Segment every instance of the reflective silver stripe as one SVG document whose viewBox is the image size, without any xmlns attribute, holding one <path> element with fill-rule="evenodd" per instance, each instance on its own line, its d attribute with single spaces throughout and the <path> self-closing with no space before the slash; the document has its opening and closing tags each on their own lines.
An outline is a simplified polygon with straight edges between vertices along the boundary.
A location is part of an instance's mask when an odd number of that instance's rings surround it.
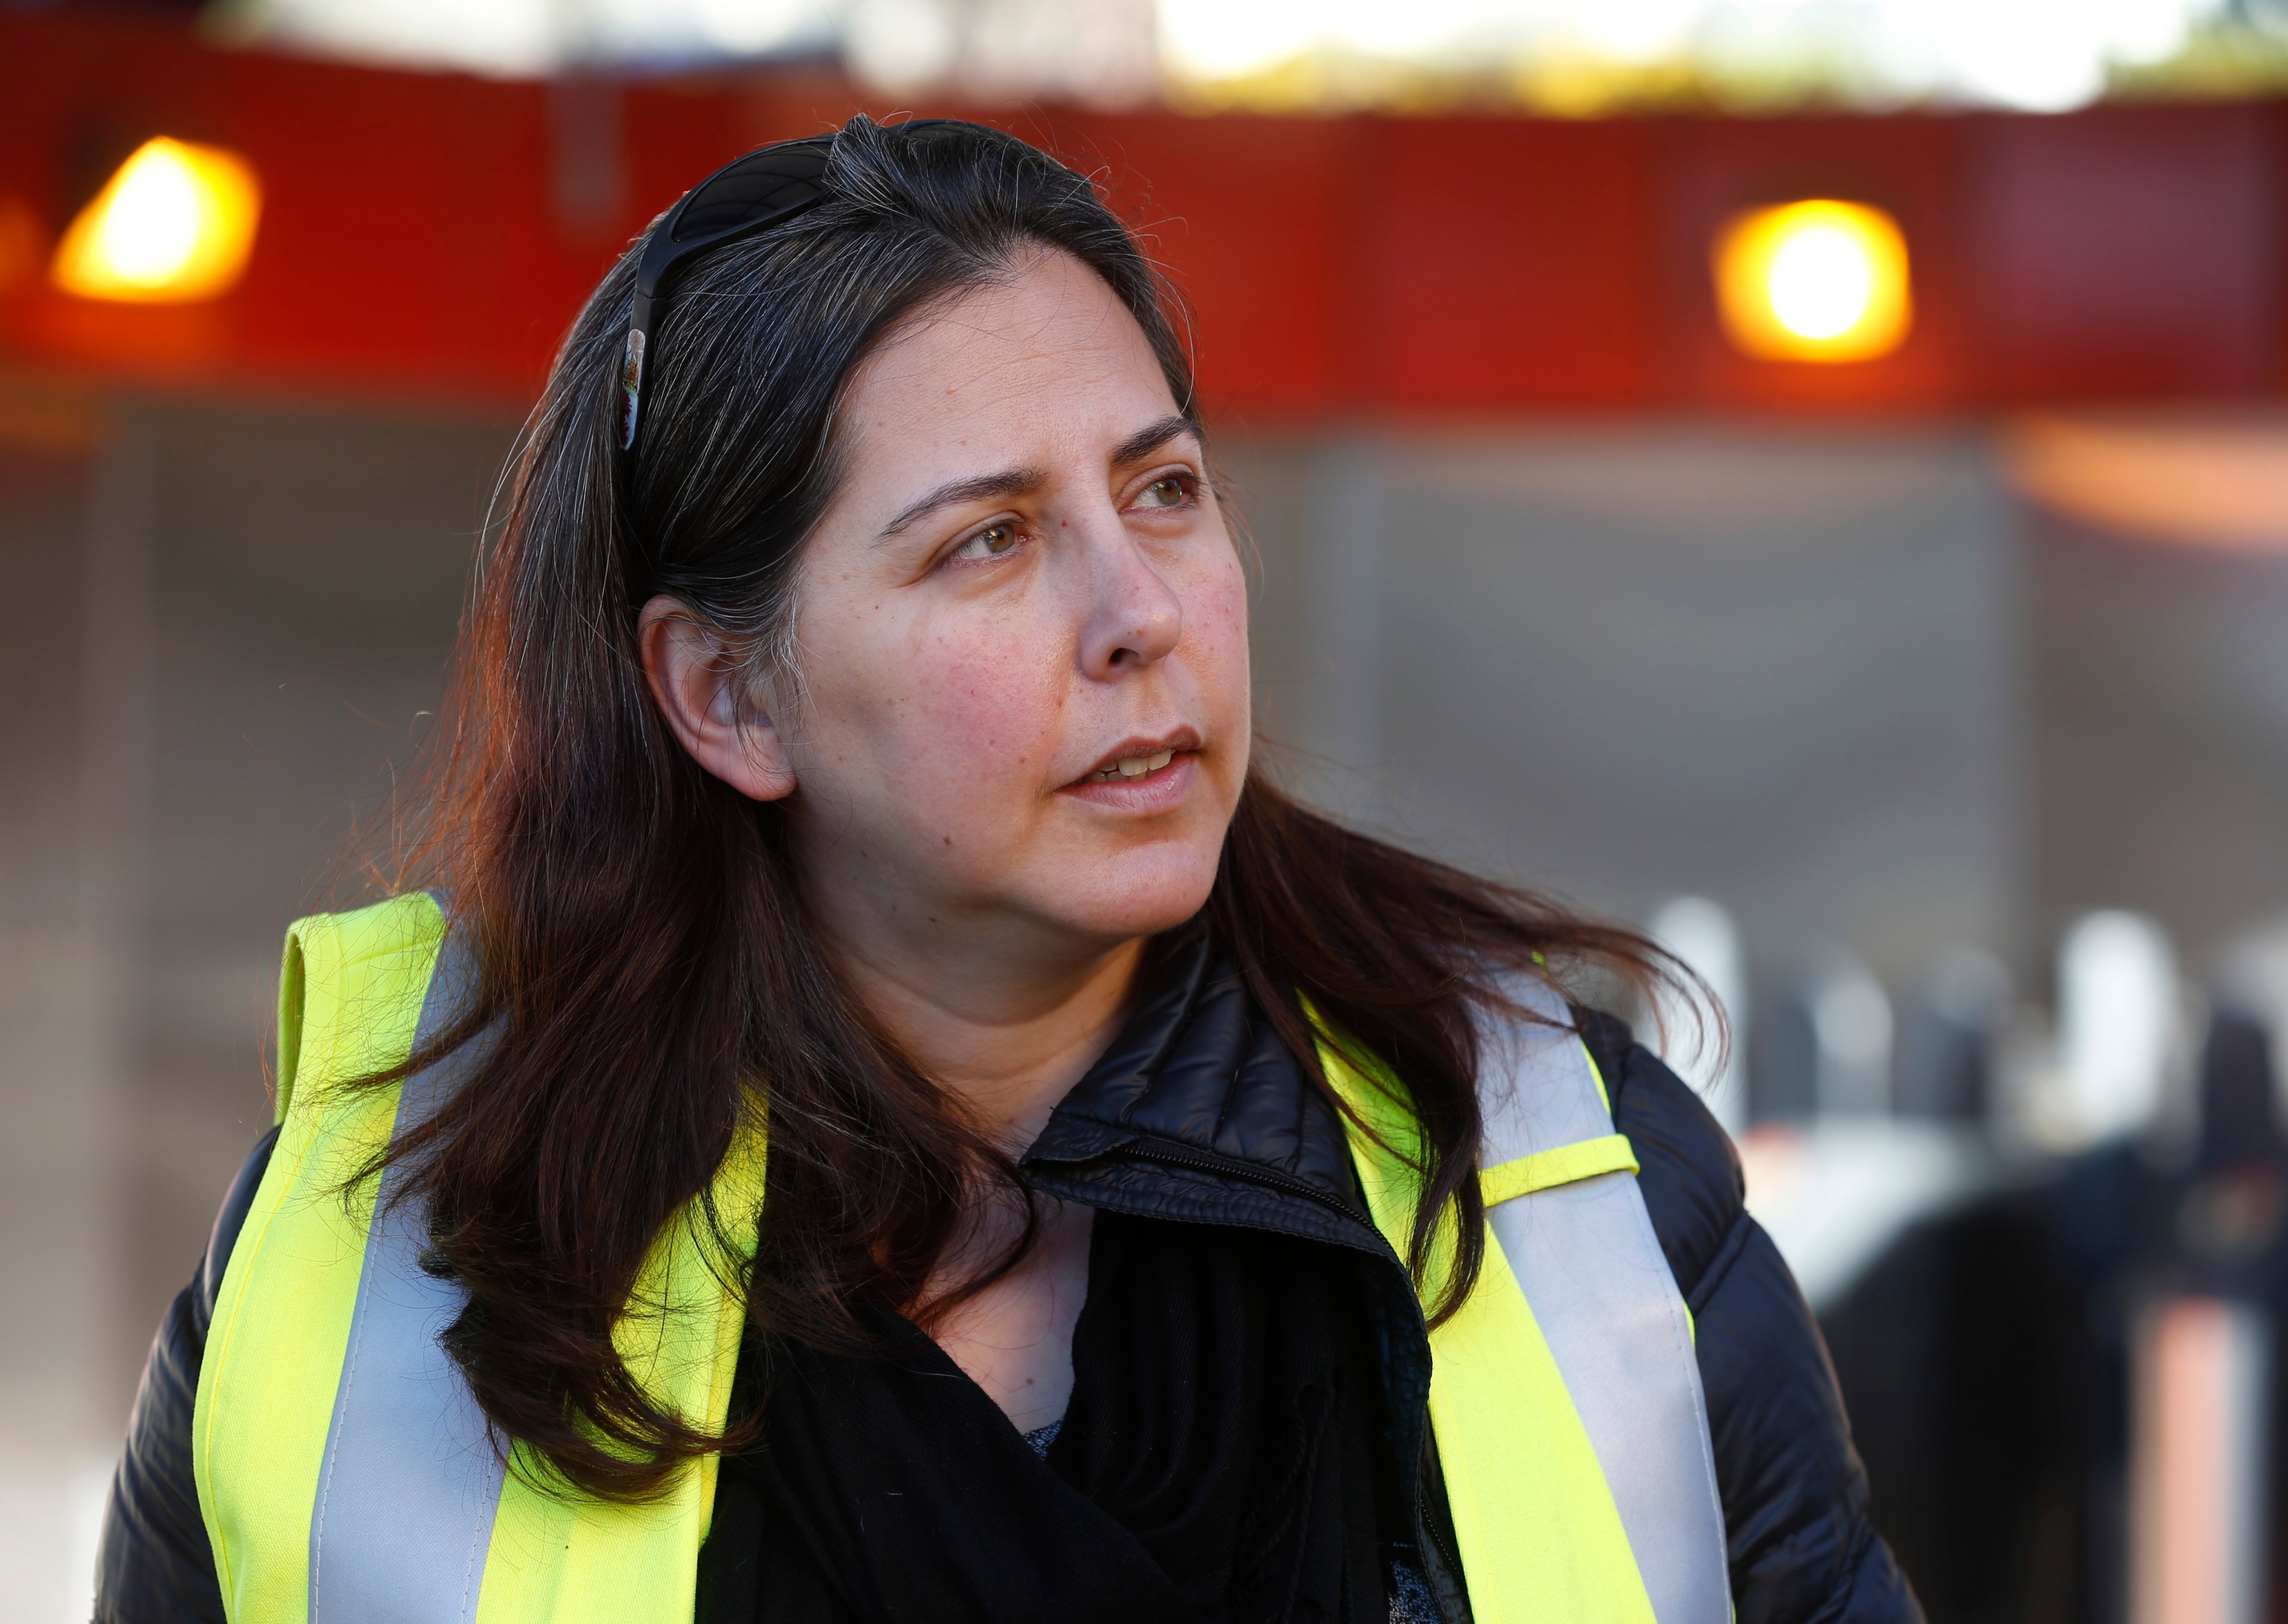
<svg viewBox="0 0 2288 1624">
<path fill-rule="evenodd" d="M 1558 1366 L 1611 1491 L 1659 1624 L 1725 1624 L 1731 1615 L 1724 1528 L 1704 1396 L 1687 1310 L 1659 1246 L 1636 1180 L 1626 1173 L 1610 1173 L 1525 1195 L 1490 1208 L 1490 1224 Z M 1610 1112 L 1561 1000 L 1543 982 L 1521 980 L 1505 988 L 1521 1004 L 1561 1025 L 1522 1024 L 1487 1034 L 1481 1087 L 1488 1167 L 1615 1132 Z"/>
<path fill-rule="evenodd" d="M 479 1406 L 437 1339 L 465 1301 L 461 1289 L 423 1272 L 417 1262 L 426 1245 L 425 1218 L 413 1208 L 385 1208 L 405 1172 L 396 1165 L 385 1171 L 368 1243 L 311 1522 L 309 1624 L 473 1624 L 504 1470 Z M 468 978 L 466 958 L 449 938 L 425 998 L 415 1041 L 425 1042 L 451 1018 Z M 445 1097 L 459 1065 L 450 1064 L 408 1078 L 402 1088 L 396 1121 L 400 1129 L 419 1121 Z"/>
</svg>

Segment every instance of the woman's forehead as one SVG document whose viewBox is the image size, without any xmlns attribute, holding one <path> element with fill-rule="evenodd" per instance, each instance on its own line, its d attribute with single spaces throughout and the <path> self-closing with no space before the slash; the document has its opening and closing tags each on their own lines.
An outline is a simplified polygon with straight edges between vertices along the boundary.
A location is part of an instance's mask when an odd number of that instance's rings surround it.
<svg viewBox="0 0 2288 1624">
<path fill-rule="evenodd" d="M 1140 423 L 1174 408 L 1168 384 L 1141 327 L 1101 278 L 1069 255 L 1045 250 L 1030 257 L 1014 274 L 965 291 L 905 326 L 867 360 L 853 380 L 846 414 L 862 451 L 941 440 L 948 450 L 985 436 L 1108 437 L 1108 445 L 1132 434 Z"/>
</svg>

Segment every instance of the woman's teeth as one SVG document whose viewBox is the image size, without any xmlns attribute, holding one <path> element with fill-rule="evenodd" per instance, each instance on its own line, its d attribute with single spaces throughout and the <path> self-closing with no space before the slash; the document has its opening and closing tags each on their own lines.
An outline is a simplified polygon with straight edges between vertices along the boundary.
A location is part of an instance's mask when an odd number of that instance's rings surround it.
<svg viewBox="0 0 2288 1624">
<path fill-rule="evenodd" d="M 1115 766 L 1094 772 L 1084 781 L 1096 782 L 1113 782 L 1141 777 L 1166 766 L 1172 761 L 1174 752 L 1169 749 L 1149 756 L 1122 758 Z"/>
</svg>

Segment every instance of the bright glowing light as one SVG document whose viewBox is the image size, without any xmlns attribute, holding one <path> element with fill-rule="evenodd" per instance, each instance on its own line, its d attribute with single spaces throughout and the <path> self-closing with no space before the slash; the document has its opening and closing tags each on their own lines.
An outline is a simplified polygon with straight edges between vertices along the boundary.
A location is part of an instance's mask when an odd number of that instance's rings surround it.
<svg viewBox="0 0 2288 1624">
<path fill-rule="evenodd" d="M 1322 28 L 1310 6 L 1290 0 L 1257 0 L 1234 6 L 1219 0 L 1159 0 L 1157 13 L 1162 54 L 1179 73 L 1210 81 L 1261 71 L 1319 44 Z"/>
<path fill-rule="evenodd" d="M 695 0 L 694 10 L 698 26 L 708 41 L 734 54 L 751 54 L 774 48 L 792 36 L 804 20 L 798 0 Z"/>
<path fill-rule="evenodd" d="M 1628 4 L 1598 4 L 1569 6 L 1573 30 L 1580 41 L 1597 53 L 1621 62 L 1652 63 L 1686 50 L 1710 8 L 1697 0 L 1633 0 Z"/>
<path fill-rule="evenodd" d="M 1801 77 L 1807 62 L 1829 65 L 1814 75 L 1824 97 L 1881 104 L 1925 98 L 2053 111 L 2083 104 L 2102 93 L 2111 67 L 2158 62 L 2183 48 L 2195 25 L 2225 12 L 2228 0 L 1158 0 L 1164 62 L 1178 79 L 1209 83 L 1241 79 L 1316 51 L 1433 67 L 1481 67 L 1498 60 L 1521 68 L 1580 59 L 1609 68 L 1656 67 L 1685 61 L 1751 84 Z"/>
<path fill-rule="evenodd" d="M 68 228 L 52 263 L 52 276 L 57 288 L 84 297 L 139 302 L 186 302 L 218 297 L 237 282 L 250 253 L 259 211 L 259 186 L 251 170 L 240 156 L 222 148 L 185 143 L 161 137 L 138 148 Z"/>
<path fill-rule="evenodd" d="M 371 59 L 524 75 L 625 62 L 671 63 L 840 47 L 862 77 L 882 71 L 903 83 L 930 62 L 957 77 L 982 70 L 996 94 L 1051 92 L 1112 79 L 1140 85 L 1164 72 L 1176 86 L 1214 87 L 1248 106 L 1244 83 L 1320 56 L 1465 75 L 1482 85 L 1488 69 L 1519 72 L 1575 114 L 1593 111 L 1634 83 L 1671 83 L 1679 66 L 1695 67 L 1719 91 L 1730 83 L 1763 107 L 1776 75 L 1819 100 L 1884 106 L 1925 99 L 2055 110 L 2099 96 L 2113 67 L 2157 62 L 2183 48 L 2194 27 L 2276 4 L 2277 0 L 235 0 L 208 10 L 231 38 Z M 1416 83 L 1404 73 L 1386 77 L 1394 88 Z M 1014 56 L 998 42 L 1029 40 Z M 1580 86 L 1602 87 L 1576 106 Z M 1107 39 L 1121 42 L 1108 67 Z"/>
<path fill-rule="evenodd" d="M 950 69 L 962 43 L 951 16 L 931 0 L 860 0 L 849 9 L 844 43 L 854 71 L 868 83 L 894 93 L 914 92 L 927 87 Z"/>
<path fill-rule="evenodd" d="M 1774 313 L 1782 325 L 1801 337 L 1826 341 L 1842 336 L 1863 320 L 1873 297 L 1876 270 L 1860 236 L 1840 225 L 1813 223 L 1787 235 L 1774 252 L 1768 273 L 1768 292 Z"/>
<path fill-rule="evenodd" d="M 1720 312 L 1728 337 L 1742 351 L 1761 359 L 1820 362 L 1864 361 L 1888 353 L 1903 342 L 1912 321 L 1907 249 L 1895 221 L 1879 209 L 1830 200 L 1814 200 L 1744 212 L 1725 224 L 1715 242 L 1713 266 Z"/>
</svg>

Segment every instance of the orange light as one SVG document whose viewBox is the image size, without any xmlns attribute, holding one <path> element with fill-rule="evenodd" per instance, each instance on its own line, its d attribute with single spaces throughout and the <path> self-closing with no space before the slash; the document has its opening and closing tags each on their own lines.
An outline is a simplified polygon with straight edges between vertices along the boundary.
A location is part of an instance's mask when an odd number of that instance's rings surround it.
<svg viewBox="0 0 2288 1624">
<path fill-rule="evenodd" d="M 1896 222 L 1880 209 L 1831 200 L 1812 200 L 1741 212 L 1727 221 L 1718 234 L 1712 257 L 1719 307 L 1727 334 L 1737 348 L 1758 359 L 1821 363 L 1863 361 L 1895 351 L 1911 329 L 1912 315 L 1907 247 Z"/>
<path fill-rule="evenodd" d="M 218 297 L 238 282 L 250 257 L 260 210 L 260 186 L 250 165 L 230 150 L 160 137 L 139 147 L 69 226 L 55 254 L 50 274 L 55 287 L 82 297 L 149 303 L 195 301 Z"/>
</svg>

